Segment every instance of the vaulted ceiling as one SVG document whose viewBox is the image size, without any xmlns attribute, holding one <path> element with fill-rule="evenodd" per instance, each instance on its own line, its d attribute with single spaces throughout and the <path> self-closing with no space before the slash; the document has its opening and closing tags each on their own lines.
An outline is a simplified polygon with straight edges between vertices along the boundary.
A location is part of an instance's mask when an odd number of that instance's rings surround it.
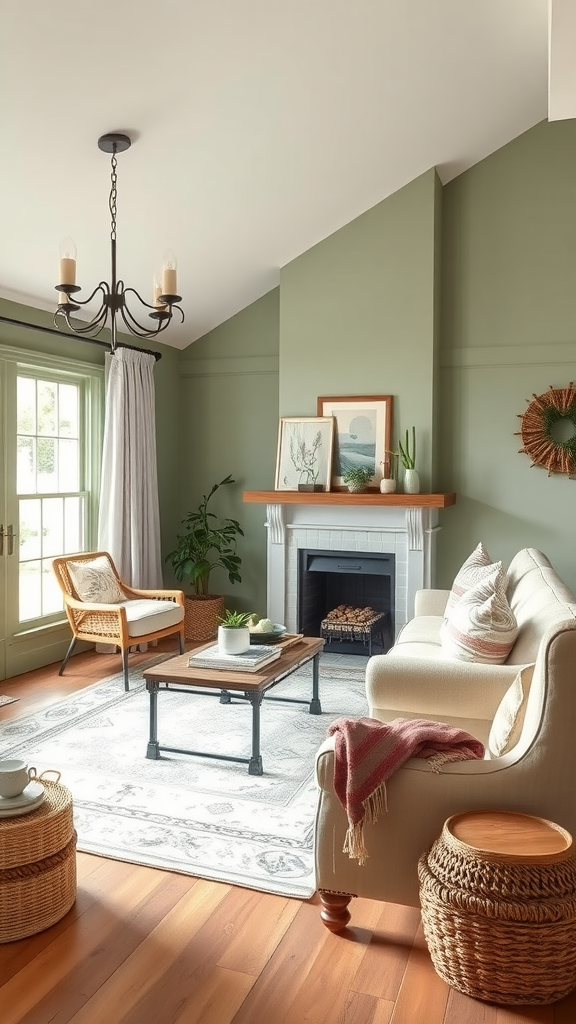
<svg viewBox="0 0 576 1024">
<path fill-rule="evenodd" d="M 71 235 L 78 247 L 78 279 L 84 299 L 101 279 L 110 279 L 109 232 L 110 158 L 97 148 L 97 137 L 110 130 L 128 132 L 134 145 L 118 158 L 118 271 L 125 282 L 151 301 L 153 276 L 167 247 L 178 253 L 178 286 L 187 315 L 183 327 L 169 329 L 161 340 L 181 349 L 278 284 L 279 268 L 434 165 L 445 183 L 547 116 L 547 0 L 164 0 L 61 0 L 57 5 L 20 0 L 3 14 L 0 64 L 2 157 L 0 295 L 42 308 L 54 308 L 60 239 Z"/>
</svg>

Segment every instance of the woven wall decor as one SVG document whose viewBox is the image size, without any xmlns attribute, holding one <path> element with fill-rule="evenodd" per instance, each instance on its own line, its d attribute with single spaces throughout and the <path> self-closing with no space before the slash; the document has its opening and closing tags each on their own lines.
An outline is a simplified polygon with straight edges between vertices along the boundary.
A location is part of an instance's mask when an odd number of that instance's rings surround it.
<svg viewBox="0 0 576 1024">
<path fill-rule="evenodd" d="M 532 465 L 542 466 L 548 470 L 548 475 L 561 472 L 570 475 L 576 474 L 576 390 L 572 381 L 567 388 L 555 389 L 550 385 L 549 390 L 540 396 L 534 394 L 524 414 L 518 414 L 522 421 L 521 431 L 515 432 L 522 437 L 523 447 L 518 451 L 528 454 L 532 461 Z M 556 441 L 552 435 L 552 428 L 561 419 L 567 420 L 574 426 L 574 433 L 565 441 Z"/>
</svg>

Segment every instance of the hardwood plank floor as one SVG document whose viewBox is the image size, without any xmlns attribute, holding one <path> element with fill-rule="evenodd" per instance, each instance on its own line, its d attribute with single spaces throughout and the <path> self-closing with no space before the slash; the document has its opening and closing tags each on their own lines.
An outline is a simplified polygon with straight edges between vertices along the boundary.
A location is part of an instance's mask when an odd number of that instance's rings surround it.
<svg viewBox="0 0 576 1024">
<path fill-rule="evenodd" d="M 451 989 L 435 974 L 423 939 L 418 910 L 359 899 L 352 902 L 352 926 L 339 936 L 329 933 L 320 920 L 317 896 L 304 902 L 84 854 L 78 854 L 78 897 L 72 910 L 52 928 L 27 939 L 0 945 L 0 1024 L 327 1024 L 573 1024 L 576 1020 L 576 990 L 563 1001 L 548 1007 L 498 1007 L 475 1001 Z M 119 656 L 87 653 L 74 657 L 61 678 L 56 665 L 0 682 L 0 693 L 18 697 L 18 702 L 0 707 L 0 725 L 121 671 Z M 148 652 L 130 656 L 133 665 L 159 653 L 177 651 L 170 638 Z"/>
</svg>

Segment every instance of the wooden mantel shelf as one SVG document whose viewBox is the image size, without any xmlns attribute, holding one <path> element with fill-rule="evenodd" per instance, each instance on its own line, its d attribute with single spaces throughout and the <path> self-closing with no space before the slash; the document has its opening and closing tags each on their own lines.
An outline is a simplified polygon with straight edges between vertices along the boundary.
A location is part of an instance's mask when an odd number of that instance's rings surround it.
<svg viewBox="0 0 576 1024">
<path fill-rule="evenodd" d="M 247 503 L 327 505 L 338 506 L 395 506 L 415 508 L 443 508 L 456 504 L 456 493 L 431 493 L 409 494 L 401 493 L 383 494 L 376 490 L 363 493 L 351 493 L 347 491 L 309 492 L 275 490 L 273 491 L 243 491 L 243 501 Z"/>
</svg>

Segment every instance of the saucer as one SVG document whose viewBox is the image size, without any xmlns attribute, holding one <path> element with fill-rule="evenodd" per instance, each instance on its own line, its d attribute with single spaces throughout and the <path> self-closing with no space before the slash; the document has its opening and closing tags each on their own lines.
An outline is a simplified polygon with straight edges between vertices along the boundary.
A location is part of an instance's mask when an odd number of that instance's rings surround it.
<svg viewBox="0 0 576 1024">
<path fill-rule="evenodd" d="M 43 801 L 45 793 L 44 786 L 40 783 L 36 781 L 31 781 L 25 788 L 23 792 L 14 797 L 0 797 L 0 817 L 6 817 L 24 813 L 34 809 Z"/>
</svg>

